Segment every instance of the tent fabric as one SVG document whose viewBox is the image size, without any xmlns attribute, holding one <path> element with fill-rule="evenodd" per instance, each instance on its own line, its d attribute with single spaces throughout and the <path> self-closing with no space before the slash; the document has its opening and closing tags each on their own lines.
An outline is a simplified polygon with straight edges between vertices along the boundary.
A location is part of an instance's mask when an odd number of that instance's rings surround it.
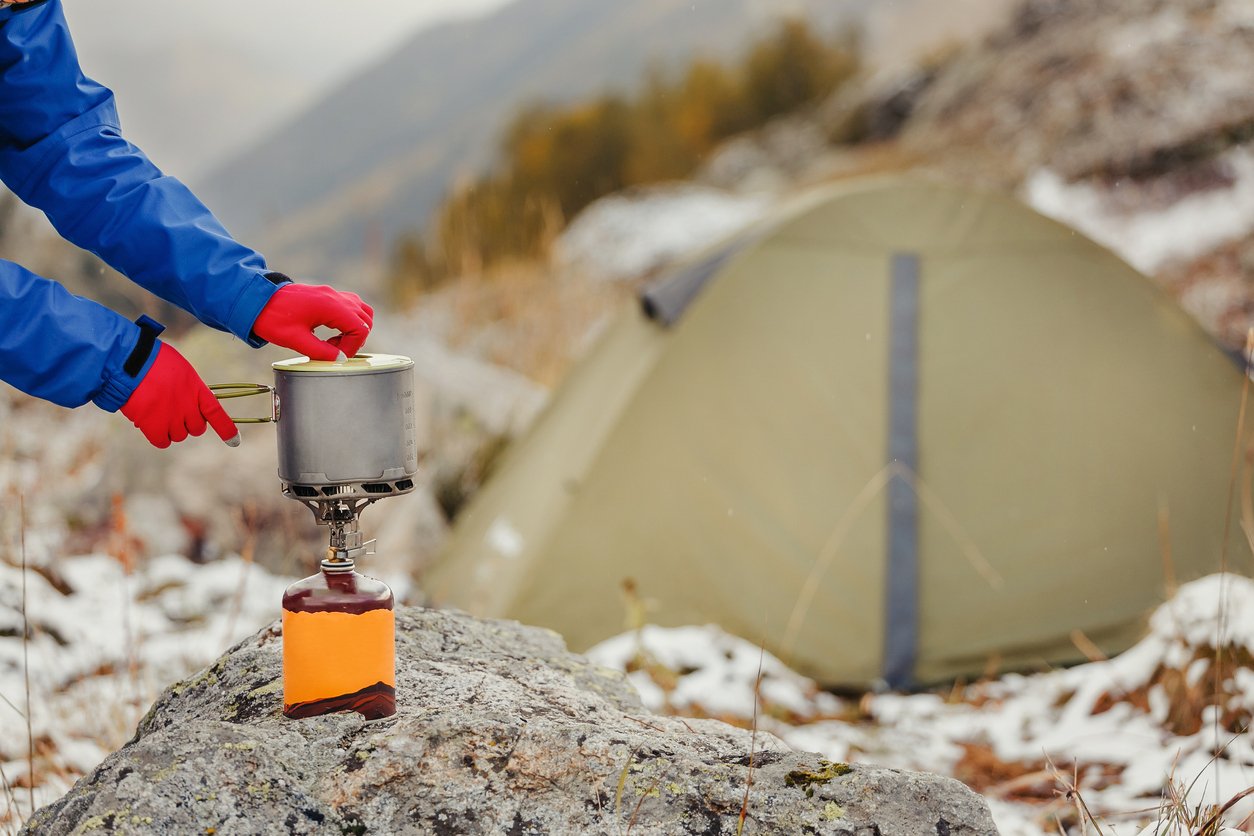
<svg viewBox="0 0 1254 836">
<path fill-rule="evenodd" d="M 1074 630 L 1112 654 L 1136 640 L 1166 584 L 1158 521 L 1168 515 L 1174 576 L 1181 581 L 1216 570 L 1219 561 L 1242 376 L 1196 324 L 1146 278 L 1091 241 L 1009 199 L 942 183 L 890 178 L 845 185 L 808 197 L 719 263 L 669 328 L 630 307 L 614 322 L 459 519 L 444 554 L 423 580 L 432 601 L 553 628 L 579 651 L 646 620 L 668 626 L 713 622 L 768 649 L 824 683 L 858 688 L 879 683 L 886 671 L 920 683 L 1079 660 Z M 915 406 L 917 466 L 891 461 L 893 254 L 914 253 L 918 258 Z M 904 487 L 917 505 L 917 623 L 913 664 L 898 672 L 886 657 L 889 633 L 903 629 L 887 595 L 899 576 L 890 563 L 890 500 Z M 1232 566 L 1248 569 L 1248 553 L 1241 559 L 1231 538 Z M 629 579 L 637 600 L 623 597 Z"/>
</svg>

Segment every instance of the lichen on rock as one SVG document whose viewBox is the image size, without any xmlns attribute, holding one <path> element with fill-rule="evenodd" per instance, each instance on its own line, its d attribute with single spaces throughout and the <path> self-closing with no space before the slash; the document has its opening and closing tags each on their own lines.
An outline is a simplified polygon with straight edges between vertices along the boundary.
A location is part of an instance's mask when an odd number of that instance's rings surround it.
<svg viewBox="0 0 1254 836">
<path fill-rule="evenodd" d="M 802 789 L 808 797 L 813 797 L 815 785 L 823 785 L 835 778 L 849 774 L 853 771 L 851 767 L 843 763 L 834 763 L 824 760 L 820 760 L 817 769 L 797 769 L 789 772 L 785 777 L 785 785 L 791 787 L 797 787 Z"/>
</svg>

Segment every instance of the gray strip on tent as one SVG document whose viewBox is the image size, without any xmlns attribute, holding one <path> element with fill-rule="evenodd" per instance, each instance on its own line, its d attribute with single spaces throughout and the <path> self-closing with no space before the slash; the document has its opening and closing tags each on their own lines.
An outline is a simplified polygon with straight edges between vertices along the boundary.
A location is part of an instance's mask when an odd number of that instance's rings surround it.
<svg viewBox="0 0 1254 836">
<path fill-rule="evenodd" d="M 666 327 L 674 325 L 682 316 L 692 302 L 699 296 L 705 285 L 729 259 L 755 241 L 759 237 L 747 234 L 715 251 L 701 260 L 669 274 L 653 283 L 641 293 L 640 298 L 643 311 L 647 317 Z"/>
<path fill-rule="evenodd" d="M 892 255 L 891 267 L 888 461 L 906 468 L 906 477 L 899 475 L 888 482 L 887 563 L 883 678 L 891 688 L 905 688 L 911 686 L 917 653 L 919 621 L 918 604 L 918 518 L 917 493 L 910 481 L 918 471 L 918 423 L 919 297 L 920 263 L 918 254 L 898 252 Z"/>
</svg>

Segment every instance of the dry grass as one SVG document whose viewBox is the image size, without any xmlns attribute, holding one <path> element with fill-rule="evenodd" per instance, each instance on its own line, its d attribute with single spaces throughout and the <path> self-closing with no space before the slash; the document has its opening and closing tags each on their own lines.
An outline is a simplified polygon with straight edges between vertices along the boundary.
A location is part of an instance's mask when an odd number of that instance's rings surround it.
<svg viewBox="0 0 1254 836">
<path fill-rule="evenodd" d="M 753 781 L 758 731 L 759 710 L 761 701 L 762 672 L 765 653 L 765 648 L 759 648 L 759 657 L 754 686 L 754 701 L 753 705 L 750 750 L 744 793 L 737 823 L 736 836 L 741 836 L 749 811 L 749 796 Z"/>
<path fill-rule="evenodd" d="M 1074 812 L 1074 820 L 1078 822 L 1081 828 L 1081 832 L 1087 836 L 1089 823 L 1093 825 L 1098 835 L 1103 836 L 1104 832 L 1101 827 L 1100 821 L 1094 816 L 1081 791 L 1079 771 L 1078 766 L 1074 766 L 1071 775 L 1060 769 L 1051 761 L 1046 760 L 1049 770 L 1054 774 L 1055 780 L 1059 787 L 1055 792 L 1060 797 L 1071 804 Z M 1061 830 L 1066 827 L 1061 817 L 1056 815 L 1056 822 Z"/>
<path fill-rule="evenodd" d="M 28 750 L 28 776 L 29 808 L 32 813 L 35 809 L 34 787 L 33 778 L 35 771 L 35 754 L 32 721 L 33 704 L 31 698 L 29 660 L 30 625 L 28 614 L 27 577 L 26 527 L 25 516 L 25 495 L 19 495 L 19 517 L 21 576 L 21 607 L 22 629 L 23 675 L 25 698 L 25 707 L 24 718 L 27 732 Z"/>
<path fill-rule="evenodd" d="M 242 508 L 237 510 L 236 517 L 238 526 L 245 533 L 240 555 L 244 562 L 244 570 L 241 574 L 235 593 L 232 598 L 223 644 L 227 644 L 235 633 L 236 624 L 242 608 L 242 602 L 251 568 L 254 563 L 258 528 L 258 516 L 256 508 L 251 504 L 247 504 Z"/>
<path fill-rule="evenodd" d="M 1120 704 L 1130 705 L 1142 713 L 1150 713 L 1150 693 L 1157 689 L 1166 697 L 1167 715 L 1163 725 L 1174 736 L 1191 736 L 1202 730 L 1202 718 L 1209 707 L 1217 708 L 1219 728 L 1228 733 L 1243 733 L 1250 725 L 1251 711 L 1243 704 L 1245 694 L 1236 686 L 1236 671 L 1254 669 L 1254 658 L 1248 648 L 1228 644 L 1214 649 L 1200 649 L 1187 665 L 1177 666 L 1159 665 L 1146 683 L 1130 691 L 1108 692 L 1101 695 L 1093 709 L 1094 714 L 1105 713 Z M 1195 671 L 1189 676 L 1193 662 L 1207 669 L 1200 675 Z"/>
<path fill-rule="evenodd" d="M 487 345 L 486 359 L 519 372 L 548 387 L 556 386 L 585 348 L 594 326 L 631 299 L 637 287 L 631 284 L 592 281 L 578 275 L 555 275 L 553 268 L 541 263 L 516 262 L 482 275 L 462 277 L 417 303 L 445 305 L 452 311 L 454 322 L 452 340 L 454 349 L 472 345 Z"/>
<path fill-rule="evenodd" d="M 1054 779 L 1052 773 L 1047 770 L 1044 760 L 1029 762 L 1007 762 L 997 756 L 992 746 L 985 743 L 962 743 L 963 753 L 954 766 L 952 775 L 975 791 L 1018 800 L 1042 800 L 1054 798 Z"/>
</svg>

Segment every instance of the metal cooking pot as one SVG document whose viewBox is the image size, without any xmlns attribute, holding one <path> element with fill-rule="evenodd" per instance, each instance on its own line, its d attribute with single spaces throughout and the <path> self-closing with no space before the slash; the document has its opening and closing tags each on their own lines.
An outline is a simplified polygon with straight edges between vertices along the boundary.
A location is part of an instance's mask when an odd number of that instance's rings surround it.
<svg viewBox="0 0 1254 836">
<path fill-rule="evenodd" d="M 234 419 L 237 423 L 276 423 L 278 438 L 278 473 L 285 494 L 301 501 L 373 499 L 410 492 L 417 469 L 413 362 L 409 357 L 381 354 L 362 354 L 339 362 L 316 361 L 301 357 L 274 363 L 275 385 L 222 384 L 209 387 L 222 399 L 273 392 L 273 412 L 270 418 Z"/>
</svg>

